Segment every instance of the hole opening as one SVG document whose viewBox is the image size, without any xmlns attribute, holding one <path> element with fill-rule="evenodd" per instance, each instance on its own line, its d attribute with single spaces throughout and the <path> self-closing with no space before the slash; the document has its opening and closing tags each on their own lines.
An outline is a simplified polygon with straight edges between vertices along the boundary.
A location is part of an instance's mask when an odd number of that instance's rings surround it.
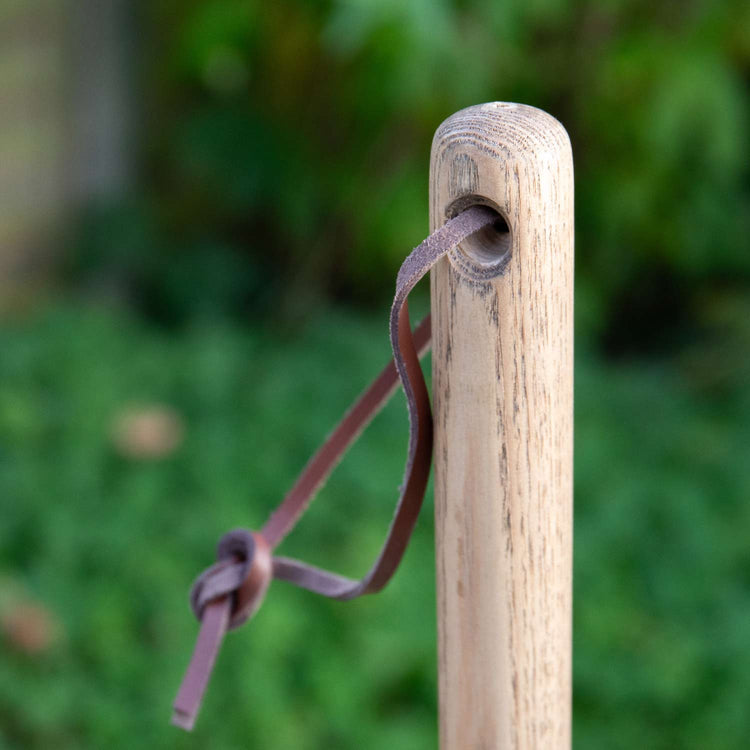
<svg viewBox="0 0 750 750">
<path fill-rule="evenodd" d="M 447 213 L 449 218 L 474 205 L 482 205 L 491 209 L 496 215 L 495 221 L 469 237 L 452 250 L 449 256 L 454 266 L 464 274 L 476 280 L 486 280 L 502 274 L 509 264 L 512 254 L 512 234 L 508 223 L 495 204 L 477 196 L 467 196 L 452 205 Z"/>
</svg>

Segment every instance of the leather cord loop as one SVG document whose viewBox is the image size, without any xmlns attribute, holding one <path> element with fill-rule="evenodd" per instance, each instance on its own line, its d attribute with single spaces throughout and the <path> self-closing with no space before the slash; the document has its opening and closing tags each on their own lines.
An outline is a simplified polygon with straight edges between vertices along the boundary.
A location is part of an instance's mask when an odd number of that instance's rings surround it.
<svg viewBox="0 0 750 750">
<path fill-rule="evenodd" d="M 432 418 L 428 392 L 419 361 L 420 356 L 428 350 L 431 332 L 429 315 L 412 333 L 409 320 L 407 297 L 415 285 L 429 270 L 435 262 L 466 238 L 497 220 L 497 213 L 483 206 L 472 206 L 447 222 L 415 248 L 405 260 L 398 274 L 389 327 L 393 359 L 354 404 L 305 467 L 297 480 L 260 532 L 236 530 L 223 537 L 218 548 L 219 561 L 198 577 L 191 592 L 191 606 L 202 624 L 193 655 L 174 704 L 173 723 L 186 729 L 192 727 L 222 639 L 227 629 L 241 625 L 257 610 L 272 578 L 279 578 L 327 597 L 343 600 L 378 591 L 387 584 L 401 561 L 420 511 L 430 469 L 432 449 Z M 342 456 L 387 401 L 400 382 L 403 387 L 409 414 L 409 440 L 404 478 L 394 516 L 379 555 L 366 575 L 361 580 L 351 579 L 287 557 L 271 557 L 271 552 L 293 528 Z"/>
</svg>

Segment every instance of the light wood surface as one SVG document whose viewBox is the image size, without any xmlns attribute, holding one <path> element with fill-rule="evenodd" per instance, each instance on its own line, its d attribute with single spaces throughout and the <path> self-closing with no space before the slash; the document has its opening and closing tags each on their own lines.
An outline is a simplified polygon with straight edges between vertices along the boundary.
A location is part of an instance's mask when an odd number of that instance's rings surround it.
<svg viewBox="0 0 750 750">
<path fill-rule="evenodd" d="M 430 209 L 432 231 L 464 206 L 481 202 L 495 207 L 506 220 L 510 234 L 485 232 L 440 261 L 432 271 L 433 367 L 439 658 L 440 736 L 442 750 L 561 750 L 570 746 L 571 680 L 573 259 L 573 176 L 570 144 L 564 128 L 550 115 L 526 105 L 491 103 L 462 110 L 445 121 L 435 135 L 431 158 Z"/>
</svg>

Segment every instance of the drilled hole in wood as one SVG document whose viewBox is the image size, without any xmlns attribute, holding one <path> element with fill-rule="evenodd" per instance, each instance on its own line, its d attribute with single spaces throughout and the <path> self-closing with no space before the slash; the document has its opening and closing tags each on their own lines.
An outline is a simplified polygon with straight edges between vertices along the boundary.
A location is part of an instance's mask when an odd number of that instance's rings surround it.
<svg viewBox="0 0 750 750">
<path fill-rule="evenodd" d="M 456 268 L 469 277 L 479 280 L 486 280 L 502 274 L 508 266 L 512 253 L 512 236 L 507 221 L 495 207 L 480 199 L 469 200 L 465 199 L 451 206 L 448 216 L 454 216 L 472 205 L 483 205 L 493 210 L 496 215 L 495 221 L 469 237 L 450 253 L 450 258 Z"/>
</svg>

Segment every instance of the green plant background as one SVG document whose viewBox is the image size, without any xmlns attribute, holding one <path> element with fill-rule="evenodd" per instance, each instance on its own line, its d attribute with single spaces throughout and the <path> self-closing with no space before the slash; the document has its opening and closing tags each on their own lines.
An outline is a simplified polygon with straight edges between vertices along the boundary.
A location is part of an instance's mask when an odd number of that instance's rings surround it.
<svg viewBox="0 0 750 750">
<path fill-rule="evenodd" d="M 183 734 L 168 725 L 169 708 L 197 629 L 185 602 L 190 579 L 211 561 L 214 543 L 227 528 L 260 525 L 322 437 L 387 356 L 386 305 L 399 262 L 427 231 L 427 170 L 431 133 L 450 112 L 484 100 L 522 101 L 551 111 L 570 131 L 576 163 L 577 285 L 574 747 L 730 750 L 748 744 L 750 696 L 750 177 L 750 6 L 743 0 L 676 2 L 541 0 L 337 0 L 321 1 L 158 0 L 134 6 L 139 102 L 136 186 L 126 197 L 86 207 L 69 242 L 54 290 L 0 324 L 0 610 L 21 591 L 47 609 L 59 634 L 45 651 L 33 655 L 0 643 L 0 746 L 11 748 L 86 747 L 433 748 L 437 747 L 433 535 L 429 502 L 401 570 L 384 594 L 337 604 L 277 582 L 254 622 L 227 638 L 195 733 Z M 387 528 L 403 467 L 406 415 L 398 395 L 340 467 L 283 551 L 355 575 L 366 569 Z M 162 460 L 138 461 L 121 456 L 109 438 L 113 421 L 126 404 L 167 403 L 185 422 L 185 441 Z"/>
</svg>

